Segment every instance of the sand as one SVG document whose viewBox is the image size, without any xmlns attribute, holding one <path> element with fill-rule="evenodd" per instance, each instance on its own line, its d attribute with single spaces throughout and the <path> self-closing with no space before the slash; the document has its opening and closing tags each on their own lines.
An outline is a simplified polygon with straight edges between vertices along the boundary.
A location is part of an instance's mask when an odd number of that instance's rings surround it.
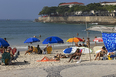
<svg viewBox="0 0 116 77">
<path fill-rule="evenodd" d="M 25 51 L 20 51 L 20 55 L 19 56 L 15 62 L 13 60 L 13 64 L 11 65 L 1 66 L 0 64 L 0 74 L 4 72 L 5 70 L 8 74 L 10 70 L 14 71 L 17 74 L 20 74 L 15 71 L 17 71 L 20 72 L 18 71 L 22 72 L 22 75 L 21 76 L 19 75 L 16 77 L 22 77 L 24 75 L 28 73 L 25 71 L 30 70 L 31 72 L 33 68 L 35 70 L 37 71 L 41 71 L 41 73 L 39 75 L 43 73 L 44 73 L 44 76 L 41 75 L 41 77 L 45 77 L 47 76 L 47 72 L 46 71 L 42 71 L 42 69 L 47 68 L 45 69 L 52 67 L 67 66 L 72 65 L 72 66 L 76 64 L 77 66 L 76 61 L 70 62 L 70 63 L 68 62 L 69 58 L 61 58 L 60 61 L 46 62 L 37 62 L 35 61 L 40 60 L 45 56 L 46 56 L 50 58 L 52 58 L 58 53 L 62 53 L 63 55 L 63 50 L 67 47 L 62 48 L 64 47 L 60 48 L 55 48 L 53 53 L 52 51 L 52 54 L 33 54 L 35 53 L 28 55 L 30 54 L 24 55 Z M 86 54 L 82 54 L 81 58 L 82 60 L 82 62 L 78 64 L 87 63 L 98 62 L 98 60 L 94 61 L 94 57 L 95 59 L 94 55 L 95 55 L 94 51 L 90 54 Z M 93 51 L 94 44 L 93 45 L 92 43 L 91 48 Z M 32 72 L 36 74 L 32 74 L 35 75 L 36 75 L 39 73 L 35 72 Z M 100 46 L 103 46 L 102 42 L 101 44 L 97 44 Z M 64 73 L 62 73 L 62 72 L 66 72 L 64 71 L 66 70 L 62 71 L 61 74 L 64 75 Z M 30 75 L 28 76 L 28 75 L 24 77 L 31 77 Z M 3 76 L 7 76 L 8 75 L 3 74 Z M 91 55 L 91 62 L 90 60 L 90 56 Z M 12 75 L 12 73 L 11 76 L 13 76 L 16 74 L 14 74 Z M 26 63 L 24 62 L 25 60 L 26 62 Z M 7 77 L 10 77 L 10 75 L 9 76 Z M 74 67 L 73 69 L 75 69 Z M 33 76 L 35 77 L 37 76 Z M 86 69 L 86 66 L 85 67 Z"/>
</svg>

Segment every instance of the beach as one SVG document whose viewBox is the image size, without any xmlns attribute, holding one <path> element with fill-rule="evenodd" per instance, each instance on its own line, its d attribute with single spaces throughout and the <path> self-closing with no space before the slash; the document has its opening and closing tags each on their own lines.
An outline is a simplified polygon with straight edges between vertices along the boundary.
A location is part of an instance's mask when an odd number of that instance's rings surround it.
<svg viewBox="0 0 116 77">
<path fill-rule="evenodd" d="M 67 47 L 61 48 L 55 48 L 53 53 L 53 50 L 51 54 L 35 54 L 33 53 L 29 55 L 30 54 L 24 55 L 25 51 L 20 51 L 20 55 L 19 56 L 15 62 L 13 60 L 13 64 L 11 65 L 1 66 L 0 64 L 0 72 L 2 77 L 9 77 L 17 75 L 15 76 L 18 77 L 24 77 L 22 76 L 29 77 L 37 77 L 39 76 L 44 77 L 48 76 L 49 77 L 56 77 L 57 76 L 54 76 L 58 74 L 52 75 L 54 73 L 59 73 L 59 69 L 60 71 L 60 73 L 58 77 L 62 76 L 65 77 L 69 77 L 74 74 L 75 74 L 73 77 L 77 77 L 76 76 L 76 72 L 70 72 L 70 73 L 69 76 L 67 71 L 68 69 L 70 71 L 72 67 L 72 69 L 79 68 L 79 70 L 80 70 L 84 71 L 83 68 L 83 66 L 85 70 L 89 69 L 89 72 L 92 71 L 88 68 L 90 68 L 94 71 L 96 71 L 95 73 L 100 73 L 99 72 L 99 71 L 97 72 L 97 68 L 98 70 L 101 68 L 105 68 L 104 65 L 108 68 L 113 65 L 114 69 L 116 67 L 114 66 L 116 63 L 114 60 L 102 60 L 98 61 L 97 59 L 95 62 L 94 57 L 95 59 L 94 54 L 95 56 L 94 50 L 91 54 L 91 62 L 90 59 L 90 55 L 88 53 L 84 54 L 82 54 L 81 59 L 82 60 L 81 63 L 76 63 L 76 61 L 71 62 L 67 62 L 69 61 L 69 58 L 61 58 L 60 61 L 43 62 L 37 62 L 35 61 L 40 60 L 45 56 L 46 56 L 50 58 L 52 58 L 58 53 L 59 53 L 63 54 L 63 50 Z M 93 50 L 94 44 L 93 45 L 92 43 L 90 48 Z M 96 44 L 99 46 L 103 46 L 102 42 L 101 44 Z M 48 71 L 46 70 L 51 70 L 52 74 Z M 79 77 L 83 76 L 83 74 L 82 76 L 80 72 Z M 110 65 L 111 66 L 107 66 L 104 64 Z M 87 65 L 90 65 L 88 64 L 92 65 L 92 67 Z M 88 73 L 86 70 L 84 73 Z M 92 76 L 97 77 L 97 76 L 92 75 Z M 92 74 L 88 74 L 88 76 L 90 75 Z M 26 63 L 24 62 L 25 60 L 26 62 Z M 100 68 L 97 67 L 100 66 Z M 9 73 L 12 72 L 12 74 Z M 50 74 L 50 76 L 49 76 L 49 72 Z M 76 69 L 77 70 L 78 72 L 78 69 Z M 39 75 L 38 73 L 39 71 Z M 99 76 L 101 76 L 100 74 Z M 104 67 L 101 67 L 102 66 Z M 53 71 L 54 70 L 56 71 Z M 7 73 L 4 73 L 5 72 Z M 20 73 L 22 74 L 19 74 Z M 105 73 L 104 74 L 105 76 Z"/>
<path fill-rule="evenodd" d="M 44 58 L 45 56 L 49 58 L 52 58 L 58 53 L 64 54 L 63 51 L 66 48 L 74 46 L 74 43 L 70 43 L 66 42 L 68 39 L 72 37 L 87 38 L 87 34 L 86 31 L 83 31 L 86 29 L 85 24 L 70 24 L 44 23 L 37 23 L 27 20 L 12 20 L 8 21 L 2 20 L 0 24 L 1 26 L 0 31 L 1 38 L 7 37 L 6 38 L 7 40 L 10 45 L 10 47 L 14 48 L 15 46 L 17 49 L 17 51 L 20 51 L 20 54 L 16 61 L 11 61 L 14 63 L 10 65 L 2 66 L 0 64 L 0 77 L 42 77 L 72 77 L 70 76 L 77 77 L 91 77 L 91 76 L 95 77 L 110 76 L 115 75 L 115 73 L 116 71 L 111 69 L 111 67 L 116 68 L 115 65 L 116 65 L 115 60 L 94 60 L 95 58 L 95 52 L 94 50 L 91 54 L 87 53 L 83 53 L 81 56 L 81 63 L 76 63 L 76 60 L 69 62 L 69 58 L 61 58 L 60 61 L 42 62 L 37 62 L 37 60 L 40 60 Z M 33 54 L 35 53 L 24 55 L 26 50 L 27 50 L 28 45 L 35 46 L 35 47 L 39 44 L 41 49 L 43 49 L 46 45 L 47 44 L 42 44 L 43 40 L 48 37 L 50 37 L 51 36 L 57 36 L 61 38 L 65 42 L 62 44 L 48 44 L 50 45 L 54 48 L 53 49 L 51 54 Z M 88 37 L 89 35 L 91 46 L 89 47 L 93 50 L 94 45 L 95 47 L 93 40 L 95 36 L 100 37 L 103 35 L 99 32 L 96 32 L 90 31 Z M 35 36 L 40 40 L 40 42 L 32 43 L 33 44 L 24 43 L 24 41 L 28 38 L 32 37 Z M 103 46 L 103 43 L 98 43 L 97 46 Z M 78 44 L 82 44 L 82 42 L 78 42 Z M 39 38 L 39 35 L 41 35 L 41 38 Z M 105 71 L 104 72 L 103 74 L 101 71 Z M 77 34 L 77 33 L 79 33 L 78 37 Z M 90 58 L 91 56 L 91 60 L 90 62 Z M 70 71 L 70 73 L 67 72 Z M 109 72 L 107 73 L 105 73 L 105 72 Z M 95 74 L 95 75 L 92 74 L 96 73 Z M 89 69 L 91 68 L 92 70 Z M 108 71 L 110 70 L 111 72 Z"/>
</svg>

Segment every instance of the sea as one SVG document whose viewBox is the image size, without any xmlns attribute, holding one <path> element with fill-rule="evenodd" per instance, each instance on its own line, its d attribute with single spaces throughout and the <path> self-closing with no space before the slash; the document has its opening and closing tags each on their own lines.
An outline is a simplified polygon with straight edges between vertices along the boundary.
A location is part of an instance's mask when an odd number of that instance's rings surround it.
<svg viewBox="0 0 116 77">
<path fill-rule="evenodd" d="M 87 37 L 89 37 L 92 44 L 93 42 L 94 44 L 93 40 L 95 37 L 95 36 L 99 37 L 103 37 L 102 36 L 101 32 L 95 31 L 86 31 L 86 24 L 74 24 L 58 23 L 49 23 L 35 22 L 35 21 L 30 19 L 29 21 L 29 19 L 25 20 L 21 19 L 17 19 L 13 20 L 13 19 L 11 20 L 0 20 L 0 38 L 6 38 L 8 42 L 12 48 L 16 47 L 19 51 L 23 50 L 27 50 L 28 45 L 31 45 L 36 47 L 39 43 L 40 47 L 40 48 L 44 48 L 46 45 L 47 44 L 42 44 L 42 43 L 47 37 L 54 36 L 61 37 L 59 38 L 63 39 L 64 43 L 62 44 L 49 44 L 52 46 L 56 47 L 60 47 L 67 46 L 67 47 L 71 45 L 72 45 L 73 47 L 74 43 L 70 43 L 66 42 L 69 38 L 77 37 L 82 38 L 84 37 L 86 41 Z M 32 43 L 33 44 L 25 43 L 23 42 L 28 38 L 32 37 L 35 36 L 40 40 L 40 42 Z M 92 24 L 87 24 L 87 28 L 91 27 L 92 26 L 94 25 Z M 38 36 L 42 35 L 41 36 L 41 37 Z M 80 42 L 79 42 L 80 44 L 82 43 Z"/>
</svg>

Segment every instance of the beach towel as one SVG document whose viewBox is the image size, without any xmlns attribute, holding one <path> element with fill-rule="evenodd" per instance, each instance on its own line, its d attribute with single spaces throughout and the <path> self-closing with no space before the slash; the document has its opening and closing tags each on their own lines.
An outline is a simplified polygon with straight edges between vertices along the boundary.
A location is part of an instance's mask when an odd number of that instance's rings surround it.
<svg viewBox="0 0 116 77">
<path fill-rule="evenodd" d="M 35 61 L 38 62 L 43 62 L 54 61 L 61 61 L 58 59 L 51 59 L 45 56 L 43 59 Z"/>
</svg>

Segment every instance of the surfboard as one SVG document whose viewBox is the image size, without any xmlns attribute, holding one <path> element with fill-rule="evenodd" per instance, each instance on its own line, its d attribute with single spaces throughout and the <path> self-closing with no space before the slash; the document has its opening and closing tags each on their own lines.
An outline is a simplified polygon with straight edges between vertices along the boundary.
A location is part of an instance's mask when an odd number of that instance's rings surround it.
<svg viewBox="0 0 116 77">
<path fill-rule="evenodd" d="M 83 53 L 89 53 L 90 52 L 91 54 L 92 50 L 86 47 L 70 47 L 71 48 L 67 48 L 63 50 L 63 53 L 67 54 L 71 54 L 76 52 L 77 48 L 78 48 L 83 51 L 81 52 Z"/>
</svg>

